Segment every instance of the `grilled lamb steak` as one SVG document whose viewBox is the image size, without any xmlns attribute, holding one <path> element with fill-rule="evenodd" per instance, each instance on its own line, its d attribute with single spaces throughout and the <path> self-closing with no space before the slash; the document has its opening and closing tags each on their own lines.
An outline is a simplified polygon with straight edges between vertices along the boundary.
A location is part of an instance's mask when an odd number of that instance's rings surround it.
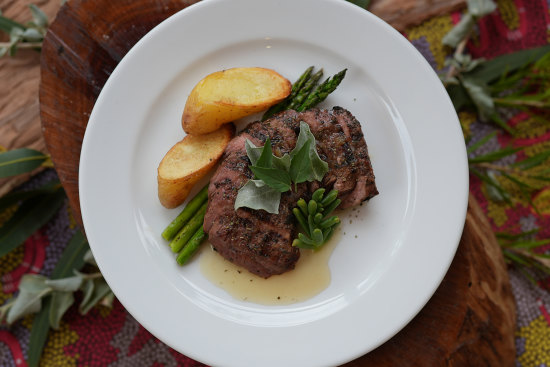
<svg viewBox="0 0 550 367">
<path fill-rule="evenodd" d="M 291 245 L 297 233 L 297 225 L 292 213 L 292 209 L 300 197 L 309 199 L 313 191 L 319 187 L 338 190 L 341 201 L 340 208 L 352 207 L 378 194 L 370 160 L 360 124 L 350 112 L 340 107 L 335 107 L 331 110 L 312 109 L 304 112 L 285 111 L 263 122 L 258 121 L 251 124 L 230 142 L 225 151 L 220 165 L 211 180 L 208 192 L 209 202 L 204 222 L 204 228 L 214 249 L 227 259 L 264 278 L 292 270 L 299 258 L 299 250 Z M 272 145 L 273 153 L 280 156 L 291 151 L 295 146 L 299 132 L 300 121 L 306 122 L 316 139 L 319 156 L 328 163 L 329 171 L 321 182 L 305 183 L 299 184 L 297 189 L 282 193 L 279 214 L 270 214 L 263 210 L 254 210 L 246 208 L 233 209 L 238 190 L 254 175 L 248 167 L 250 163 L 245 148 L 245 140 L 248 139 L 257 146 L 263 146 L 268 136 Z"/>
</svg>

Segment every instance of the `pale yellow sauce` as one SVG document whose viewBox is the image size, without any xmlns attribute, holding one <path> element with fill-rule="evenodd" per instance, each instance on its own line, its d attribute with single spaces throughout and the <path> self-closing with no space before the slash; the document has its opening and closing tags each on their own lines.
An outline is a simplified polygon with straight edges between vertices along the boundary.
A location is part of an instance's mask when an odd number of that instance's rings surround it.
<svg viewBox="0 0 550 367">
<path fill-rule="evenodd" d="M 286 305 L 304 301 L 318 294 L 330 284 L 331 278 L 330 269 L 328 263 L 330 256 L 340 239 L 342 231 L 339 226 L 328 242 L 318 251 L 300 249 L 301 255 L 295 269 L 280 275 L 272 276 L 267 279 L 261 278 L 226 260 L 212 249 L 210 245 L 206 246 L 200 258 L 200 268 L 205 277 L 237 299 L 264 305 Z"/>
</svg>

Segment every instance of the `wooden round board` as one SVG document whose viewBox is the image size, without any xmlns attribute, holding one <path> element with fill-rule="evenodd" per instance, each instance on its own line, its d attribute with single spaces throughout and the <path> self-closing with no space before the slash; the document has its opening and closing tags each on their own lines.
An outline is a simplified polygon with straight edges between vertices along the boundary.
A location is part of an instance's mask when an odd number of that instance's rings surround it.
<svg viewBox="0 0 550 367">
<path fill-rule="evenodd" d="M 470 197 L 467 219 L 457 254 L 445 278 L 433 297 L 418 315 L 396 336 L 374 351 L 348 364 L 350 366 L 464 366 L 513 366 L 514 359 L 515 306 L 504 261 L 489 224 L 475 200 Z M 90 113 L 102 87 L 115 67 L 125 54 L 140 38 L 161 21 L 195 1 L 158 0 L 154 2 L 143 0 L 116 2 L 105 0 L 90 1 L 72 0 L 61 8 L 45 39 L 41 60 L 40 113 L 45 141 L 61 181 L 64 186 L 78 221 L 81 222 L 78 192 L 78 172 L 81 144 Z"/>
</svg>

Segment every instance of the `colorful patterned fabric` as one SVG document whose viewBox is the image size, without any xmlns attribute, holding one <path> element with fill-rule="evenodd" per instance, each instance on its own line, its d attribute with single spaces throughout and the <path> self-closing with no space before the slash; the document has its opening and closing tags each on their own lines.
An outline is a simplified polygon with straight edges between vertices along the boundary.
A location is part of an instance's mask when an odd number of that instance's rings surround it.
<svg viewBox="0 0 550 367">
<path fill-rule="evenodd" d="M 85 316 L 81 316 L 74 305 L 66 314 L 59 329 L 51 332 L 41 360 L 41 366 L 88 366 L 92 367 L 115 366 L 202 366 L 202 364 L 185 357 L 159 341 L 135 321 L 119 302 L 115 301 L 113 309 L 98 305 Z M 547 44 L 550 40 L 550 0 L 498 0 L 498 10 L 480 21 L 477 36 L 468 46 L 468 51 L 475 57 L 490 58 L 517 50 Z M 509 274 L 517 305 L 517 367 L 550 366 L 550 278 L 540 278 L 536 286 L 529 282 L 522 273 L 510 267 Z M 4 304 L 15 294 L 22 275 L 28 273 L 50 274 L 63 249 L 77 229 L 69 208 L 66 203 L 53 219 L 13 252 L 0 259 L 0 304 Z M 514 139 L 493 125 L 481 122 L 471 113 L 460 113 L 460 118 L 467 139 L 471 145 L 494 130 L 498 133 L 472 154 L 477 155 L 509 145 L 529 148 L 523 153 L 507 157 L 505 164 L 525 158 L 550 147 L 550 126 L 548 117 L 544 122 L 518 110 L 507 112 L 506 117 L 519 133 Z M 480 181 L 472 176 L 470 181 L 471 191 L 486 213 L 495 231 L 516 233 L 537 228 L 540 238 L 550 238 L 550 187 L 540 187 L 540 191 L 533 200 L 540 210 L 536 212 L 526 200 L 514 202 L 513 207 L 490 200 Z M 461 17 L 461 12 L 430 18 L 404 33 L 437 71 L 443 70 L 450 50 L 442 46 L 441 39 Z M 31 316 L 9 327 L 0 327 L 0 366 L 25 366 L 32 320 Z M 24 185 L 28 188 L 39 185 L 55 178 L 55 171 L 49 170 L 38 175 Z M 12 211 L 0 213 L 0 225 L 10 216 Z"/>
</svg>

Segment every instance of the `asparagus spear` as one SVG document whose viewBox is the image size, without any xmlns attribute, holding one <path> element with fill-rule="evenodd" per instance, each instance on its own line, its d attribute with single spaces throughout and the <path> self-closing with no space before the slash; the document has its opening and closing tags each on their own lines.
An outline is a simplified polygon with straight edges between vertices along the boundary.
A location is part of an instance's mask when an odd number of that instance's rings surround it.
<svg viewBox="0 0 550 367">
<path fill-rule="evenodd" d="M 263 115 L 261 120 L 264 121 L 275 114 L 282 111 L 287 109 L 288 104 L 293 100 L 300 91 L 304 85 L 309 79 L 314 67 L 310 65 L 310 67 L 306 69 L 295 83 L 293 84 L 291 93 L 286 99 L 279 103 L 269 108 Z"/>
<path fill-rule="evenodd" d="M 301 106 L 301 105 L 308 96 L 311 91 L 313 90 L 317 83 L 323 75 L 323 69 L 320 70 L 313 74 L 307 81 L 294 98 L 290 102 L 286 109 L 296 109 Z"/>
<path fill-rule="evenodd" d="M 198 249 L 206 236 L 202 224 L 197 231 L 193 235 L 189 240 L 189 241 L 183 248 L 179 253 L 176 259 L 179 265 L 184 265 L 188 262 Z"/>
<path fill-rule="evenodd" d="M 330 78 L 328 78 L 313 91 L 308 95 L 306 99 L 300 106 L 293 108 L 298 111 L 303 111 L 313 107 L 314 106 L 325 100 L 327 96 L 335 90 L 345 76 L 347 69 L 344 69 Z"/>
<path fill-rule="evenodd" d="M 208 194 L 208 184 L 193 198 L 189 202 L 182 211 L 165 229 L 162 233 L 162 237 L 167 241 L 171 240 L 192 217 L 196 213 L 203 203 L 207 200 Z"/>
<path fill-rule="evenodd" d="M 171 241 L 170 246 L 173 252 L 177 253 L 180 252 L 185 245 L 198 229 L 203 226 L 204 217 L 206 210 L 207 206 L 207 202 L 204 202 L 200 208 L 191 219 L 178 233 L 175 238 Z"/>
</svg>

